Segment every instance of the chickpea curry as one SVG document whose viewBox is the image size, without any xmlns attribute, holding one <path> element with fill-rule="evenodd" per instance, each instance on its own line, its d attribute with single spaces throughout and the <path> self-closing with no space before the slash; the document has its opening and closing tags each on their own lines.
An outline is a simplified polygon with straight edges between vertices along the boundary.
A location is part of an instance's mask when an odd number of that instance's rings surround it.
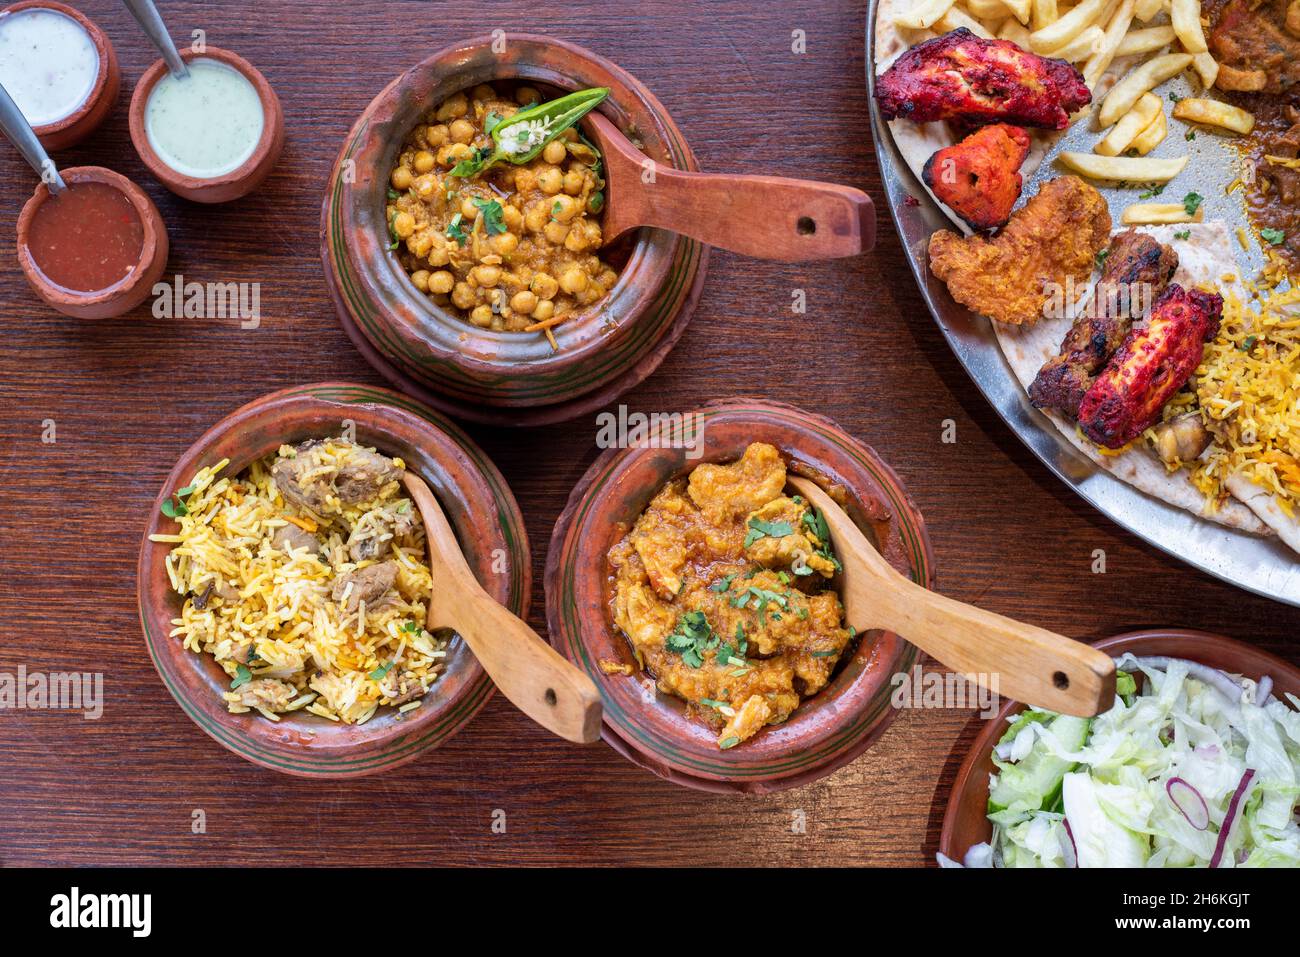
<svg viewBox="0 0 1300 957">
<path fill-rule="evenodd" d="M 840 571 L 823 515 L 798 495 L 786 496 L 786 463 L 774 446 L 753 442 L 738 461 L 728 464 L 703 464 L 660 490 L 629 532 L 608 553 L 615 593 L 611 604 L 616 625 L 625 633 L 641 665 L 656 679 L 658 690 L 685 699 L 689 711 L 716 731 L 719 749 L 734 747 L 768 725 L 783 723 L 803 700 L 824 688 L 855 633 L 844 625 L 843 605 L 829 582 Z"/>
<path fill-rule="evenodd" d="M 561 100 L 598 92 L 600 96 L 561 117 L 546 114 L 537 89 L 520 85 L 509 96 L 486 84 L 455 94 L 433 109 L 404 141 L 391 174 L 386 211 L 393 251 L 418 290 L 471 325 L 484 330 L 545 334 L 557 348 L 552 328 L 606 296 L 619 275 L 600 255 L 604 181 L 600 154 L 571 124 L 603 97 L 604 91 L 584 91 Z M 493 166 L 499 156 L 511 161 Z"/>
</svg>

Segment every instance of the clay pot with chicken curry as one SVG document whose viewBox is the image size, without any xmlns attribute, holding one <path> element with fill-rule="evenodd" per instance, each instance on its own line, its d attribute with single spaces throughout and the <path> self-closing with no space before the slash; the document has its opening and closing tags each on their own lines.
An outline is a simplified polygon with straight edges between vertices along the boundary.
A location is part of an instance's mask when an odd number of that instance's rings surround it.
<svg viewBox="0 0 1300 957">
<path fill-rule="evenodd" d="M 740 459 L 729 464 L 703 464 L 661 489 L 628 533 L 608 553 L 614 582 L 613 617 L 631 644 L 638 662 L 656 679 L 658 689 L 687 701 L 688 710 L 715 729 L 719 748 L 733 748 L 769 725 L 786 721 L 803 700 L 824 688 L 855 633 L 844 625 L 842 603 L 830 584 L 840 568 L 822 515 L 799 496 L 786 494 L 786 463 L 774 446 L 753 442 Z"/>
</svg>

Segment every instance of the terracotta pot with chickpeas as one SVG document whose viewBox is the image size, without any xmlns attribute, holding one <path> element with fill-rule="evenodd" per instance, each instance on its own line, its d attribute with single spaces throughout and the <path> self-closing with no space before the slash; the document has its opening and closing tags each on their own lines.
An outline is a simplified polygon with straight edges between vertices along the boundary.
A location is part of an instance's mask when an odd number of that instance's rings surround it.
<svg viewBox="0 0 1300 957">
<path fill-rule="evenodd" d="M 543 37 L 511 34 L 503 51 L 488 37 L 449 47 L 410 69 L 376 97 L 343 142 L 322 210 L 322 254 L 330 290 L 345 329 L 363 356 L 395 385 L 431 405 L 465 419 L 520 426 L 562 421 L 603 406 L 650 374 L 680 337 L 699 299 L 708 252 L 699 242 L 663 230 L 641 229 L 606 247 L 601 227 L 606 195 L 602 158 L 581 124 L 587 110 L 596 108 L 658 164 L 694 171 L 698 166 L 674 123 L 648 89 L 619 67 L 577 46 Z M 528 134 L 528 149 L 510 146 L 516 132 Z M 567 100 L 582 104 L 575 117 Z"/>
<path fill-rule="evenodd" d="M 467 94 L 459 91 L 430 111 L 406 139 L 391 174 L 387 213 L 398 258 L 417 289 L 478 328 L 544 335 L 583 308 L 599 302 L 618 280 L 618 270 L 601 258 L 600 214 L 605 200 L 599 153 L 571 127 L 546 145 L 539 156 L 524 165 L 502 164 L 471 178 L 451 175 L 451 170 L 478 150 L 492 148 L 491 125 L 506 123 L 513 114 L 542 100 L 537 87 L 522 83 L 505 93 L 505 84 L 480 84 Z"/>
</svg>

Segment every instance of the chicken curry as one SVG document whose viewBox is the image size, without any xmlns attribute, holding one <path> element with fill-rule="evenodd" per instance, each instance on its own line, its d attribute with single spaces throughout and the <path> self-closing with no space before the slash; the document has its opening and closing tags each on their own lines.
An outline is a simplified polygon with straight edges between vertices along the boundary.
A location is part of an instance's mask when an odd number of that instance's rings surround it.
<svg viewBox="0 0 1300 957">
<path fill-rule="evenodd" d="M 629 532 L 608 552 L 615 592 L 611 605 L 616 625 L 627 635 L 640 665 L 656 679 L 658 690 L 686 700 L 689 711 L 716 731 L 718 747 L 728 749 L 750 738 L 765 726 L 786 721 L 803 700 L 824 688 L 855 633 L 845 626 L 841 598 L 828 586 L 840 570 L 822 514 L 799 496 L 786 495 L 786 464 L 775 447 L 753 442 L 738 461 L 728 464 L 703 464 L 661 489 Z"/>
</svg>

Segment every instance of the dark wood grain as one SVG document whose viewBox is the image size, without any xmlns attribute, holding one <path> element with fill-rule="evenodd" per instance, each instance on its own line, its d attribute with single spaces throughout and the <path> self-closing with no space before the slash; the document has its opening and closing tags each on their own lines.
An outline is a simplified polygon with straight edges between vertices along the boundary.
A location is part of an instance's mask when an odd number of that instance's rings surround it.
<svg viewBox="0 0 1300 957">
<path fill-rule="evenodd" d="M 9 147 L 0 150 L 0 285 L 0 669 L 104 671 L 108 705 L 98 722 L 61 712 L 0 712 L 0 863 L 419 864 L 922 864 L 932 860 L 947 788 L 980 723 L 972 711 L 904 711 L 871 752 L 818 784 L 764 799 L 700 795 L 660 782 L 599 745 L 583 748 L 550 738 L 498 697 L 449 745 L 389 774 L 350 783 L 312 783 L 265 772 L 226 753 L 187 720 L 163 689 L 146 653 L 135 611 L 135 558 L 145 510 L 174 460 L 212 422 L 245 401 L 286 385 L 329 378 L 379 382 L 346 340 L 327 299 L 316 249 L 320 198 L 338 142 L 369 99 L 402 68 L 448 41 L 497 28 L 549 33 L 592 47 L 641 77 L 675 116 L 705 169 L 827 178 L 881 195 L 865 105 L 862 0 L 755 4 L 747 0 L 604 2 L 165 2 L 174 36 L 203 26 L 211 43 L 238 51 L 265 72 L 284 101 L 289 138 L 281 166 L 255 195 L 225 207 L 205 208 L 176 199 L 149 178 L 129 145 L 125 105 L 132 85 L 154 57 L 123 7 L 112 0 L 78 3 L 110 32 L 123 63 L 123 93 L 105 128 L 59 161 L 108 165 L 140 181 L 163 209 L 174 242 L 169 270 L 197 280 L 262 282 L 262 327 L 243 331 L 236 320 L 155 320 L 145 308 L 119 321 L 89 324 L 54 315 L 29 293 L 16 267 L 12 223 L 35 182 Z M 767 394 L 831 416 L 890 460 L 927 517 L 946 593 L 1084 639 L 1146 625 L 1200 627 L 1251 640 L 1295 662 L 1300 612 L 1258 599 L 1183 567 L 1097 516 L 1033 459 L 978 395 L 928 317 L 884 210 L 875 254 L 832 264 L 764 264 L 716 253 L 695 322 L 660 370 L 625 400 L 633 410 L 681 410 L 730 393 Z M 533 626 L 543 628 L 542 563 L 551 529 L 571 487 L 594 457 L 594 420 L 523 432 L 470 428 L 508 477 L 527 519 L 534 560 Z M 808 314 L 791 315 L 792 290 L 806 290 Z M 791 30 L 807 31 L 807 54 L 791 54 Z M 1091 574 L 1094 549 L 1105 549 L 1107 573 Z M 194 810 L 206 813 L 207 833 L 190 833 Z M 41 443 L 43 421 L 56 422 L 57 442 Z M 492 832 L 495 810 L 505 811 L 506 834 Z M 956 443 L 941 442 L 945 420 L 955 422 Z"/>
</svg>

